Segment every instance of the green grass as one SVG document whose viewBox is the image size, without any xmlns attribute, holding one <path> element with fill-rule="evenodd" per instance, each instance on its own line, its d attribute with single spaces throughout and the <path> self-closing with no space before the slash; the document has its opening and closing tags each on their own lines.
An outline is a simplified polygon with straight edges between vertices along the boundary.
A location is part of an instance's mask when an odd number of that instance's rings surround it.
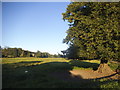
<svg viewBox="0 0 120 90">
<path fill-rule="evenodd" d="M 118 82 L 117 80 L 107 80 L 106 78 L 104 79 L 100 79 L 100 83 L 101 83 L 100 87 L 103 88 L 113 88 L 120 89 L 120 85 L 119 87 Z"/>
<path fill-rule="evenodd" d="M 68 60 L 61 58 L 38 58 L 30 57 L 26 57 L 24 58 L 4 58 L 0 59 L 2 62 L 2 64 L 12 63 L 16 63 L 24 61 L 29 61 L 27 62 L 34 61 L 39 61 L 50 62 L 54 61 L 63 62 L 65 61 L 66 63 Z"/>
<path fill-rule="evenodd" d="M 100 61 L 96 60 L 91 61 L 87 60 L 82 60 L 84 61 L 76 60 L 72 60 L 69 62 L 73 67 L 74 65 L 73 69 L 79 69 L 92 70 L 96 70 L 99 65 L 98 61 L 99 62 Z"/>
<path fill-rule="evenodd" d="M 118 67 L 119 65 L 115 63 L 110 63 L 108 64 L 113 71 L 115 71 Z"/>
<path fill-rule="evenodd" d="M 115 87 L 120 88 L 120 87 L 118 87 L 118 82 L 113 80 L 101 79 L 97 80 L 93 80 L 83 79 L 81 82 L 81 78 L 79 81 L 71 81 L 74 79 L 80 79 L 77 77 L 71 77 L 69 71 L 69 70 L 78 69 L 84 69 L 86 70 L 91 69 L 96 69 L 99 65 L 99 61 L 97 60 L 90 61 L 88 60 L 78 61 L 80 60 L 68 60 L 61 58 L 3 58 L 2 61 L 2 75 L 3 81 L 2 86 L 3 84 L 3 88 L 115 88 Z M 60 72 L 64 72 L 66 73 L 65 76 L 70 80 L 65 80 L 61 78 L 57 78 L 52 75 L 52 74 L 56 72 L 56 73 Z M 118 66 L 115 64 L 108 64 L 113 68 L 111 69 L 115 69 Z M 25 71 L 28 71 L 26 74 Z"/>
</svg>

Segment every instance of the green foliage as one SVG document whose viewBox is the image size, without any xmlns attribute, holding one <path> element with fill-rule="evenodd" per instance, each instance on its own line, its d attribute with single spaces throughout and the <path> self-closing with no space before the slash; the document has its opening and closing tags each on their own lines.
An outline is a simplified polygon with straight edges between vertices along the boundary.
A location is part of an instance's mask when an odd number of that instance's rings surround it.
<svg viewBox="0 0 120 90">
<path fill-rule="evenodd" d="M 6 49 L 2 49 L 2 57 L 9 57 L 9 58 L 13 57 L 17 57 L 18 55 L 18 49 L 16 48 L 4 48 Z"/>
<path fill-rule="evenodd" d="M 70 59 L 75 59 L 79 58 L 78 55 L 79 55 L 79 51 L 77 50 L 79 50 L 77 46 L 73 45 L 71 45 L 66 51 L 66 56 Z"/>
<path fill-rule="evenodd" d="M 41 57 L 41 52 L 39 51 L 36 52 L 36 57 Z"/>
<path fill-rule="evenodd" d="M 118 21 L 120 17 L 120 9 L 119 4 L 120 2 L 74 2 L 69 5 L 68 6 L 65 13 L 61 14 L 63 15 L 63 19 L 68 21 L 70 26 L 68 30 L 67 31 L 67 35 L 63 42 L 69 44 L 69 49 L 73 47 L 71 46 L 77 46 L 79 50 L 78 49 L 78 53 L 76 53 L 77 56 L 78 57 L 85 57 L 89 59 L 94 59 L 94 58 L 110 60 L 118 60 L 119 46 L 118 41 L 120 37 L 119 34 L 120 33 L 119 28 L 119 21 Z M 68 50 L 69 52 L 70 55 L 72 51 Z M 79 55 L 77 55 L 78 54 L 79 52 Z"/>
<path fill-rule="evenodd" d="M 0 50 L 0 54 L 2 51 L 2 55 L 3 59 L 5 57 L 11 58 L 20 57 L 32 57 L 45 58 L 52 57 L 52 58 L 56 57 L 57 58 L 62 56 L 58 55 L 54 55 L 50 54 L 48 52 L 44 52 L 36 51 L 38 52 L 33 52 L 26 50 L 21 49 L 23 48 L 13 48 L 7 47 L 9 48 L 0 48 L 1 52 Z"/>
</svg>

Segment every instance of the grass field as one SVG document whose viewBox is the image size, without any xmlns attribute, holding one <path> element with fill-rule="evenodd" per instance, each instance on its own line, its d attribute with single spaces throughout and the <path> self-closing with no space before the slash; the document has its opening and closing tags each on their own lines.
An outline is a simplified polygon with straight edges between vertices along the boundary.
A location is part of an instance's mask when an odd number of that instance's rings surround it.
<svg viewBox="0 0 120 90">
<path fill-rule="evenodd" d="M 52 74 L 56 72 L 63 72 L 67 73 L 67 77 L 69 77 L 69 70 L 77 69 L 92 70 L 96 70 L 99 65 L 100 62 L 97 60 L 91 60 L 93 61 L 85 60 L 81 61 L 77 60 L 68 60 L 61 58 L 3 58 L 2 60 L 0 59 L 2 62 L 2 80 L 3 78 L 2 84 L 3 88 L 115 88 L 120 89 L 120 88 L 118 85 L 118 80 L 109 80 L 105 79 L 93 80 L 86 80 L 88 79 L 83 80 L 81 80 L 85 82 L 77 81 L 73 81 L 73 77 L 70 77 L 69 80 L 62 80 L 64 79 L 54 77 Z M 114 70 L 116 69 L 118 65 L 117 64 L 113 64 L 109 63 L 109 66 Z"/>
</svg>

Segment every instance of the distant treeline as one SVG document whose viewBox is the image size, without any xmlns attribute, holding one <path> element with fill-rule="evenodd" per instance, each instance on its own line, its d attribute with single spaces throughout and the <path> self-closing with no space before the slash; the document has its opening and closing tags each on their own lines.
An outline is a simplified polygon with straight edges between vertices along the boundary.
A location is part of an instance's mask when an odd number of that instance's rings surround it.
<svg viewBox="0 0 120 90">
<path fill-rule="evenodd" d="M 53 54 L 55 55 L 52 54 L 47 53 L 49 52 L 44 52 L 36 51 L 38 52 L 33 52 L 26 50 L 21 49 L 23 48 L 11 48 L 9 47 L 5 48 L 1 48 L 1 47 L 0 45 L 0 49 L 1 57 L 4 58 L 9 58 L 22 57 L 32 57 L 45 58 L 59 58 L 64 56 L 60 54 L 56 55 L 58 54 Z"/>
</svg>

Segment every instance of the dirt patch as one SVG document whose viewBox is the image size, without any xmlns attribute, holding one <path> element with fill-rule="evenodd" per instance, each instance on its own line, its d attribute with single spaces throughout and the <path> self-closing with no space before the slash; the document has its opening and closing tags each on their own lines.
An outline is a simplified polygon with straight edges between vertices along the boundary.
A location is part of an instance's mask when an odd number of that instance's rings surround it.
<svg viewBox="0 0 120 90">
<path fill-rule="evenodd" d="M 89 70 L 85 70 L 75 69 L 77 70 L 72 70 L 65 72 L 67 71 L 55 72 L 54 72 L 50 74 L 52 77 L 67 81 L 77 81 L 81 80 L 81 82 L 84 78 L 84 80 L 95 79 L 100 79 L 105 78 L 110 79 L 114 79 L 118 80 L 119 78 L 118 79 L 119 75 L 115 72 L 105 74 L 107 73 L 98 73 L 97 71 Z"/>
<path fill-rule="evenodd" d="M 107 73 L 98 73 L 97 71 L 89 70 L 81 70 L 77 69 L 75 70 L 71 70 L 70 73 L 74 76 L 75 75 L 80 76 L 84 79 L 99 79 L 103 78 L 114 79 L 118 79 L 119 75 L 115 72 Z"/>
</svg>

